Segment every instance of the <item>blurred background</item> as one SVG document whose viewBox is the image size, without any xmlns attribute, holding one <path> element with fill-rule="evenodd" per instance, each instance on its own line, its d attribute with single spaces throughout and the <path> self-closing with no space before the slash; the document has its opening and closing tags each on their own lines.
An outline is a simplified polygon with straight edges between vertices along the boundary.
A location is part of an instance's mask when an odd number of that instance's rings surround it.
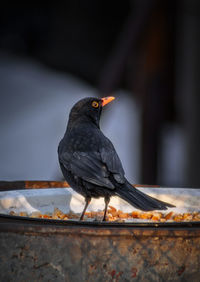
<svg viewBox="0 0 200 282">
<path fill-rule="evenodd" d="M 102 118 L 101 127 L 103 131 L 112 141 L 122 161 L 127 177 L 132 183 L 151 184 L 158 184 L 166 186 L 177 186 L 200 187 L 200 132 L 199 128 L 200 116 L 200 76 L 200 2 L 196 0 L 171 0 L 93 1 L 68 0 L 45 4 L 41 3 L 37 8 L 34 0 L 21 4 L 19 2 L 1 5 L 0 16 L 0 163 L 0 180 L 63 180 L 57 160 L 57 146 L 65 131 L 70 108 L 79 99 L 89 96 L 115 96 L 116 100 L 105 108 Z"/>
</svg>

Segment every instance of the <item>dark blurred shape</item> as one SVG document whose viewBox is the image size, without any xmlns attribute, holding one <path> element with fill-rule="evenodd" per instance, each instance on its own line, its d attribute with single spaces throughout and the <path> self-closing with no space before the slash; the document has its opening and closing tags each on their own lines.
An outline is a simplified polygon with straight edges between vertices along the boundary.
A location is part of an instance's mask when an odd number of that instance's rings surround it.
<svg viewBox="0 0 200 282">
<path fill-rule="evenodd" d="M 40 60 L 48 65 L 57 69 L 69 72 L 86 80 L 93 84 L 96 84 L 105 60 L 107 59 L 116 39 L 129 12 L 130 6 L 130 1 L 119 2 L 115 1 L 102 1 L 98 0 L 94 1 L 89 0 L 83 1 L 78 0 L 72 1 L 64 1 L 57 3 L 40 4 L 40 8 L 36 8 L 33 1 L 29 2 L 28 6 L 20 4 L 4 5 L 1 9 L 0 32 L 0 48 L 10 51 L 16 54 L 26 55 Z"/>
<path fill-rule="evenodd" d="M 180 8 L 178 12 L 177 23 L 177 27 L 179 32 L 177 35 L 177 58 L 176 63 L 177 99 L 179 117 L 183 125 L 185 136 L 186 150 L 185 181 L 185 185 L 190 186 L 200 186 L 200 125 L 200 109 L 199 111 L 200 103 L 200 1 L 196 0 L 190 1 L 183 0 L 185 1 L 179 1 Z"/>
<path fill-rule="evenodd" d="M 141 163 L 142 181 L 146 183 L 156 183 L 158 175 L 158 151 L 160 144 L 161 131 L 164 123 L 169 120 L 174 120 L 174 89 L 173 85 L 174 73 L 174 54 L 175 50 L 174 39 L 174 30 L 173 30 L 176 13 L 176 7 L 174 3 L 165 1 L 135 1 L 136 5 L 130 14 L 123 31 L 120 36 L 117 44 L 104 70 L 100 83 L 100 88 L 105 92 L 110 92 L 117 87 L 124 76 L 126 80 L 126 86 L 134 93 L 138 93 L 138 98 L 142 106 L 142 161 Z"/>
<path fill-rule="evenodd" d="M 158 3 L 152 14 L 146 29 L 146 33 L 140 46 L 139 56 L 138 63 L 139 61 L 138 70 L 134 81 L 133 88 L 139 94 L 138 98 L 142 104 L 142 178 L 145 183 L 156 183 L 159 167 L 160 165 L 158 157 L 161 152 L 161 135 L 165 122 L 171 122 L 175 120 L 174 95 L 174 72 L 175 34 L 174 25 L 176 14 L 176 8 L 175 3 L 163 1 L 162 3 L 158 1 Z"/>
<path fill-rule="evenodd" d="M 117 41 L 103 69 L 102 73 L 100 77 L 99 86 L 101 92 L 105 92 L 109 93 L 118 87 L 123 75 L 129 59 L 136 53 L 136 47 L 138 44 L 139 39 L 140 39 L 147 27 L 147 25 L 154 9 L 155 9 L 156 5 L 156 0 L 149 1 L 145 0 L 143 1 L 134 1 L 135 4 L 130 11 L 128 16 L 123 27 L 120 33 Z"/>
</svg>

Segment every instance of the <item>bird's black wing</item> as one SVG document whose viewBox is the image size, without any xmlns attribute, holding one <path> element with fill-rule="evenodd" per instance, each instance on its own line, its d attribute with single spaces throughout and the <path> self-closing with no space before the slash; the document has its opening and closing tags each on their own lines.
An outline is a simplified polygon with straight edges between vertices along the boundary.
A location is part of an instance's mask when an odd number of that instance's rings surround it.
<svg viewBox="0 0 200 282">
<path fill-rule="evenodd" d="M 112 144 L 108 138 L 107 140 L 107 144 L 101 148 L 101 152 L 100 150 L 102 162 L 106 164 L 108 171 L 113 174 L 112 175 L 117 183 L 121 184 L 125 183 L 124 171 L 119 157 L 115 150 L 113 145 Z"/>
<path fill-rule="evenodd" d="M 102 162 L 101 158 L 101 154 L 97 152 L 78 152 L 80 151 L 72 153 L 65 152 L 60 155 L 59 159 L 60 161 L 64 166 L 67 170 L 71 171 L 72 174 L 83 179 L 84 180 L 94 184 L 97 185 L 111 189 L 115 188 L 113 184 L 109 179 L 110 173 L 108 169 L 106 164 Z"/>
</svg>

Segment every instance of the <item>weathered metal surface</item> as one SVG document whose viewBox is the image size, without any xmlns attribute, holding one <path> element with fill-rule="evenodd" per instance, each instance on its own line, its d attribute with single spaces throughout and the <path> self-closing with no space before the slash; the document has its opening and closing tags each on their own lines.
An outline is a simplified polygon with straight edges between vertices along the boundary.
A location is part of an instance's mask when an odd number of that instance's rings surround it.
<svg viewBox="0 0 200 282">
<path fill-rule="evenodd" d="M 0 191 L 11 190 L 31 189 L 38 189 L 51 188 L 55 188 L 60 187 L 58 188 L 65 187 L 69 187 L 68 183 L 65 181 L 0 181 Z"/>
<path fill-rule="evenodd" d="M 36 219 L 30 218 L 14 217 L 6 215 L 0 215 L 0 281 L 93 281 L 151 281 L 155 282 L 168 281 L 200 281 L 200 223 L 195 222 L 175 223 L 145 223 L 141 224 L 133 223 L 114 223 L 84 222 L 49 220 Z M 29 183 L 26 187 L 43 187 L 40 182 Z M 55 187 L 53 181 L 49 187 Z"/>
<path fill-rule="evenodd" d="M 122 224 L 75 224 L 68 225 L 61 222 L 54 224 L 54 221 L 48 221 L 44 224 L 37 220 L 19 220 L 15 224 L 13 219 L 2 218 L 0 224 L 0 270 L 0 281 L 116 281 L 199 281 L 200 273 L 200 226 L 188 228 L 174 226 L 168 227 L 145 227 Z"/>
<path fill-rule="evenodd" d="M 0 191 L 11 190 L 31 189 L 39 189 L 50 188 L 54 188 L 69 187 L 69 184 L 65 181 L 30 181 L 24 180 L 26 181 L 0 181 Z M 146 185 L 134 184 L 135 187 L 160 187 L 157 185 Z"/>
</svg>

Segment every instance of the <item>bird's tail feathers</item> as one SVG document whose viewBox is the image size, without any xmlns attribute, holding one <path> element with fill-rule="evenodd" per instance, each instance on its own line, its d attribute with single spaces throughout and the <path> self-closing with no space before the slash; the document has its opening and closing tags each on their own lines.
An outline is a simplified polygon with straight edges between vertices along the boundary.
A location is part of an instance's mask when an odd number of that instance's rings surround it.
<svg viewBox="0 0 200 282">
<path fill-rule="evenodd" d="M 170 204 L 156 199 L 144 193 L 137 189 L 127 182 L 125 184 L 125 188 L 124 186 L 117 190 L 116 194 L 122 198 L 136 208 L 144 211 L 161 210 L 166 210 L 168 206 L 169 207 L 174 207 L 174 206 Z"/>
</svg>

